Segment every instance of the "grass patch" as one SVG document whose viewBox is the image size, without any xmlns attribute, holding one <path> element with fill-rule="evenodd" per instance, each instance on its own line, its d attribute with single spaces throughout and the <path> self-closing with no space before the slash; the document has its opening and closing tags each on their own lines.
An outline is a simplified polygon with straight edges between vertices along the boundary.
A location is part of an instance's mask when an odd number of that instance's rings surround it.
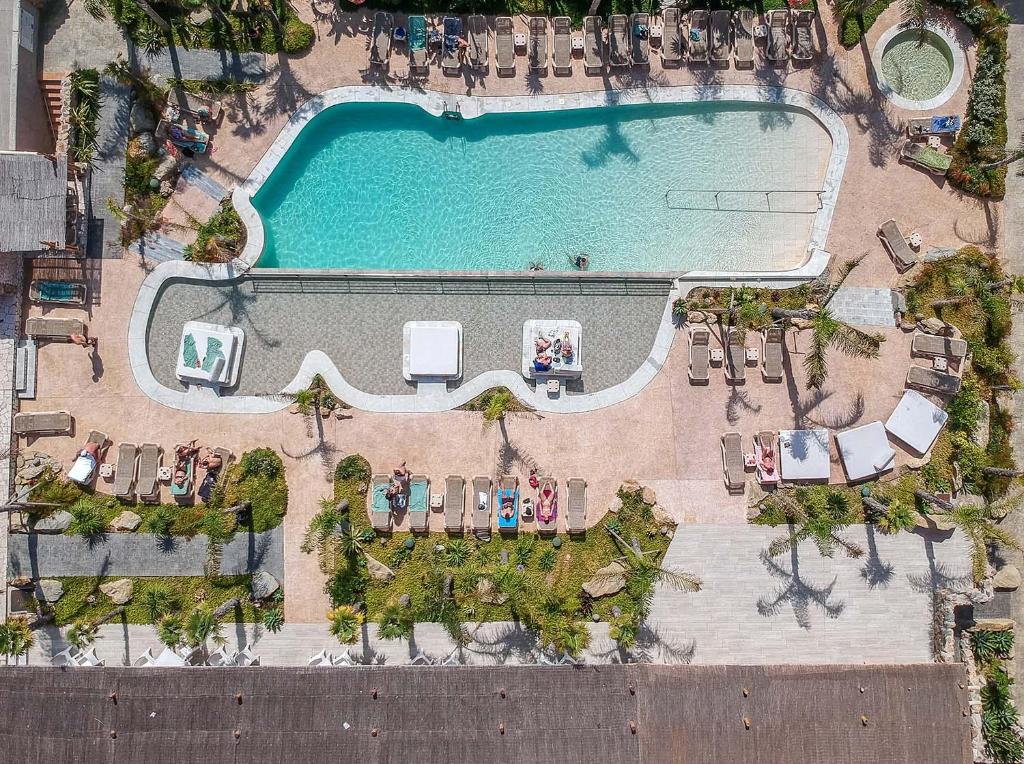
<svg viewBox="0 0 1024 764">
<path fill-rule="evenodd" d="M 253 505 L 251 514 L 242 518 L 241 526 L 258 534 L 280 525 L 287 510 L 288 492 L 283 461 L 273 449 L 264 448 L 244 453 L 240 462 L 229 469 L 224 490 L 223 506 L 228 507 L 247 500 Z"/>
<path fill-rule="evenodd" d="M 209 221 L 199 226 L 196 240 L 185 248 L 185 258 L 194 262 L 226 262 L 234 258 L 244 245 L 245 239 L 245 227 L 229 199 L 222 203 L 221 209 L 211 217 Z"/>
<path fill-rule="evenodd" d="M 261 613 L 253 608 L 249 598 L 250 575 L 224 577 L 183 576 L 173 577 L 130 577 L 133 582 L 133 599 L 126 607 L 124 616 L 129 624 L 148 624 L 153 621 L 143 605 L 144 593 L 151 589 L 160 589 L 169 593 L 174 604 L 173 611 L 187 613 L 201 604 L 214 609 L 227 600 L 237 597 L 240 601 L 240 614 L 236 611 L 234 619 L 244 622 L 253 622 L 261 618 Z M 125 577 L 56 577 L 64 585 L 64 595 L 55 605 L 56 625 L 61 626 L 77 621 L 90 621 L 100 618 L 116 607 L 98 588 L 101 584 L 121 579 Z M 95 602 L 87 602 L 91 596 Z"/>
</svg>

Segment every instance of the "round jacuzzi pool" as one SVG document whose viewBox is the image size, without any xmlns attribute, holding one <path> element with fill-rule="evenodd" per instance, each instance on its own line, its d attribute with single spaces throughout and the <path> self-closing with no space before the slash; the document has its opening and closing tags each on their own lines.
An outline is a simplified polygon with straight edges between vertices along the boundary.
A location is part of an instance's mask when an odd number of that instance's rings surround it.
<svg viewBox="0 0 1024 764">
<path fill-rule="evenodd" d="M 964 62 L 963 53 L 947 31 L 936 25 L 928 24 L 923 28 L 901 25 L 890 29 L 878 40 L 872 55 L 876 80 L 881 92 L 898 106 L 912 110 L 928 110 L 939 106 L 951 97 L 962 81 Z"/>
</svg>

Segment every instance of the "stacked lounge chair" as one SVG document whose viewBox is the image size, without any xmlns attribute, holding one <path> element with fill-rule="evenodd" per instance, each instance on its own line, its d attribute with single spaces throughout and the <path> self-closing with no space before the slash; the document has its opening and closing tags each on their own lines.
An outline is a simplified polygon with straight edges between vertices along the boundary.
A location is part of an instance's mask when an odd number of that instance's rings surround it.
<svg viewBox="0 0 1024 764">
<path fill-rule="evenodd" d="M 370 496 L 371 501 L 370 512 L 371 526 L 376 531 L 390 531 L 392 518 L 390 501 L 386 495 L 386 491 L 390 481 L 390 476 L 380 474 L 372 476 Z"/>
<path fill-rule="evenodd" d="M 468 25 L 469 61 L 471 67 L 480 70 L 487 70 L 489 55 L 489 38 L 486 20 L 483 15 L 476 14 L 468 16 Z"/>
<path fill-rule="evenodd" d="M 909 119 L 908 132 L 909 137 L 932 135 L 954 135 L 961 129 L 962 123 L 960 116 L 950 115 Z"/>
<path fill-rule="evenodd" d="M 962 381 L 959 376 L 915 365 L 910 367 L 906 381 L 907 386 L 922 389 L 927 391 L 945 395 L 955 395 L 960 389 Z"/>
<path fill-rule="evenodd" d="M 903 272 L 917 264 L 917 256 L 911 248 L 895 220 L 890 219 L 881 224 L 878 230 L 878 235 L 884 246 L 892 258 L 898 271 Z"/>
<path fill-rule="evenodd" d="M 567 482 L 567 500 L 566 523 L 567 532 L 571 534 L 585 533 L 586 525 L 586 481 L 574 477 Z"/>
<path fill-rule="evenodd" d="M 709 382 L 710 329 L 702 327 L 692 327 L 690 331 L 689 376 L 691 382 Z"/>
<path fill-rule="evenodd" d="M 448 75 L 458 74 L 461 67 L 459 40 L 463 37 L 463 27 L 461 17 L 444 17 L 443 22 L 442 53 L 442 71 Z"/>
<path fill-rule="evenodd" d="M 791 50 L 794 61 L 807 63 L 813 56 L 813 45 L 811 30 L 814 18 L 814 10 L 805 9 L 794 12 L 792 19 L 792 46 Z"/>
<path fill-rule="evenodd" d="M 742 492 L 745 486 L 745 471 L 742 448 L 742 440 L 740 434 L 736 432 L 730 432 L 723 435 L 721 441 L 721 448 L 723 464 L 723 472 L 725 485 L 730 493 L 737 493 Z"/>
<path fill-rule="evenodd" d="M 138 448 L 136 444 L 124 442 L 119 445 L 115 469 L 114 480 L 111 491 L 115 497 L 123 499 L 132 499 L 138 460 Z"/>
<path fill-rule="evenodd" d="M 611 15 L 609 22 L 609 63 L 612 68 L 626 67 L 630 65 L 629 36 L 628 21 L 627 16 L 621 14 Z"/>
<path fill-rule="evenodd" d="M 409 41 L 410 69 L 417 73 L 424 74 L 429 70 L 428 61 L 427 34 L 426 19 L 421 15 L 414 15 L 409 17 Z"/>
<path fill-rule="evenodd" d="M 87 295 L 87 286 L 84 282 L 52 280 L 35 280 L 30 283 L 29 295 L 31 302 L 46 303 L 55 303 L 81 305 L 85 303 Z"/>
<path fill-rule="evenodd" d="M 529 27 L 529 64 L 531 70 L 546 71 L 548 64 L 548 41 L 547 18 L 536 16 L 530 18 Z"/>
<path fill-rule="evenodd" d="M 713 63 L 718 64 L 727 64 L 731 55 L 730 28 L 730 12 L 720 9 L 712 12 L 710 17 L 711 27 L 711 47 L 710 56 Z"/>
<path fill-rule="evenodd" d="M 908 163 L 915 165 L 932 174 L 944 177 L 947 173 L 952 163 L 952 156 L 941 152 L 925 144 L 916 142 L 912 140 L 906 140 L 901 150 L 901 159 Z"/>
<path fill-rule="evenodd" d="M 916 333 L 913 338 L 911 350 L 912 354 L 934 357 L 943 357 L 961 361 L 967 356 L 968 346 L 965 340 L 959 338 L 947 337 L 922 333 Z"/>
<path fill-rule="evenodd" d="M 707 63 L 709 55 L 708 36 L 708 11 L 701 9 L 691 11 L 690 18 L 690 24 L 687 41 L 689 52 L 688 60 L 692 63 Z"/>
<path fill-rule="evenodd" d="M 25 332 L 28 337 L 40 339 L 62 339 L 66 340 L 72 335 L 86 335 L 86 326 L 80 319 L 43 316 L 32 316 L 26 319 Z"/>
<path fill-rule="evenodd" d="M 412 475 L 409 484 L 408 513 L 410 530 L 414 532 L 426 532 L 429 524 L 429 481 L 425 475 Z"/>
<path fill-rule="evenodd" d="M 550 477 L 541 477 L 538 481 L 538 499 L 534 509 L 538 532 L 543 533 L 553 533 L 557 531 L 558 508 L 558 482 Z M 541 517 L 541 504 L 547 489 L 550 489 L 550 493 L 546 498 L 551 502 L 551 514 L 546 520 Z"/>
<path fill-rule="evenodd" d="M 594 16 L 587 16 L 584 20 L 584 63 L 586 72 L 597 72 L 604 68 L 604 51 L 602 23 L 600 17 Z"/>
<path fill-rule="evenodd" d="M 505 16 L 499 16 L 495 20 L 496 54 L 496 66 L 499 72 L 506 71 L 515 71 L 514 29 L 511 17 Z"/>
<path fill-rule="evenodd" d="M 140 500 L 145 503 L 154 503 L 158 501 L 160 492 L 158 477 L 159 469 L 161 465 L 163 449 L 158 445 L 151 443 L 143 443 L 140 448 L 137 477 L 136 481 L 137 493 Z"/>
<path fill-rule="evenodd" d="M 762 373 L 765 380 L 772 381 L 781 381 L 783 377 L 783 351 L 784 333 L 782 327 L 771 327 L 765 333 L 763 339 L 763 368 Z"/>
<path fill-rule="evenodd" d="M 640 67 L 649 65 L 650 27 L 650 18 L 648 13 L 635 13 L 631 15 L 630 24 L 632 63 Z"/>
<path fill-rule="evenodd" d="M 754 12 L 750 9 L 742 9 L 735 12 L 733 18 L 734 23 L 735 57 L 737 66 L 752 67 L 754 62 L 754 43 L 753 38 Z"/>
<path fill-rule="evenodd" d="M 394 25 L 393 14 L 379 11 L 375 13 L 371 40 L 370 63 L 377 66 L 386 67 L 389 63 L 391 51 L 392 34 Z"/>
<path fill-rule="evenodd" d="M 62 411 L 52 412 L 18 412 L 13 419 L 13 432 L 19 435 L 28 436 L 46 434 L 70 434 L 73 424 L 73 419 L 70 413 Z"/>
<path fill-rule="evenodd" d="M 553 30 L 553 61 L 555 73 L 571 73 L 572 69 L 571 60 L 571 18 L 563 16 L 553 18 L 552 22 Z"/>
<path fill-rule="evenodd" d="M 465 479 L 460 476 L 447 476 L 445 483 L 445 509 L 444 518 L 446 531 L 450 533 L 457 533 L 462 531 L 464 527 L 465 489 Z"/>
<path fill-rule="evenodd" d="M 489 477 L 478 476 L 473 478 L 471 499 L 474 534 L 480 537 L 489 537 L 491 529 L 491 507 L 492 503 L 491 490 L 491 481 Z"/>
<path fill-rule="evenodd" d="M 788 59 L 788 50 L 787 46 L 788 38 L 789 14 L 788 9 L 776 9 L 768 12 L 767 17 L 768 37 L 766 51 L 767 59 L 773 63 L 785 63 Z"/>
<path fill-rule="evenodd" d="M 666 8 L 663 12 L 663 34 L 661 52 L 663 64 L 677 66 L 681 63 L 685 55 L 685 49 L 680 22 L 681 14 L 679 7 L 674 6 Z"/>
<path fill-rule="evenodd" d="M 730 330 L 728 337 L 725 367 L 726 379 L 734 383 L 739 383 L 745 381 L 746 368 L 745 363 L 745 348 L 744 343 L 739 332 L 735 330 Z"/>
</svg>

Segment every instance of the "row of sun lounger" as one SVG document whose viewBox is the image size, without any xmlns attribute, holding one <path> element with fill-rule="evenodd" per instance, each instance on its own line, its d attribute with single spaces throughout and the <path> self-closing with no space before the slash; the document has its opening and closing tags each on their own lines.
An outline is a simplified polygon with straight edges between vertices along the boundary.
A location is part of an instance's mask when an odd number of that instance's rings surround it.
<svg viewBox="0 0 1024 764">
<path fill-rule="evenodd" d="M 711 332 L 708 328 L 697 326 L 690 330 L 689 377 L 692 383 L 706 383 L 710 380 L 711 340 Z M 761 335 L 761 366 L 763 378 L 767 381 L 781 381 L 783 377 L 783 351 L 784 333 L 782 327 L 771 327 Z M 731 382 L 743 382 L 746 377 L 746 349 L 744 340 L 738 332 L 730 331 L 724 355 L 725 376 Z"/>
</svg>

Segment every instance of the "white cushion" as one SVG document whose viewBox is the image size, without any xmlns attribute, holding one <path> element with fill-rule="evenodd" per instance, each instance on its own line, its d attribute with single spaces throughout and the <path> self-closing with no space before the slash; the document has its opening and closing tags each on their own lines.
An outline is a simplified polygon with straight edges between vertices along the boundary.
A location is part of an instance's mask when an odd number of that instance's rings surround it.
<svg viewBox="0 0 1024 764">
<path fill-rule="evenodd" d="M 881 422 L 877 421 L 860 427 L 838 433 L 836 440 L 849 481 L 856 481 L 876 475 L 894 466 L 895 453 L 888 441 L 885 429 Z"/>
<path fill-rule="evenodd" d="M 948 418 L 948 414 L 921 394 L 913 390 L 907 390 L 885 424 L 885 429 L 919 454 L 925 454 L 931 447 Z"/>
<path fill-rule="evenodd" d="M 457 376 L 459 372 L 459 340 L 460 332 L 458 326 L 432 326 L 414 325 L 409 328 L 410 335 L 409 346 L 409 373 L 414 376 Z"/>
<path fill-rule="evenodd" d="M 826 480 L 831 476 L 829 437 L 827 429 L 813 429 L 809 430 L 780 430 L 780 473 L 783 480 L 788 481 L 815 480 Z"/>
</svg>

